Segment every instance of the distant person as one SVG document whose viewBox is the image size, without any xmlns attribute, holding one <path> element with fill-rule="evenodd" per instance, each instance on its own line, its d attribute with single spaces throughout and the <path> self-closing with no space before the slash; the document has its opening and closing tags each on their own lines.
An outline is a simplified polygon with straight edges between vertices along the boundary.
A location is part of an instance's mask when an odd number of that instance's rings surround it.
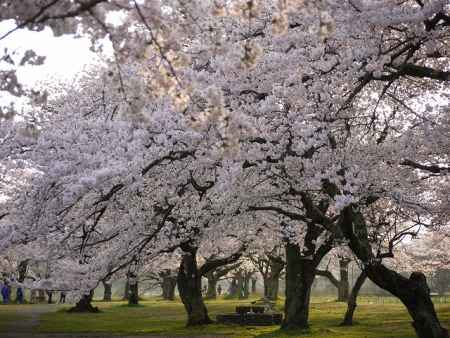
<svg viewBox="0 0 450 338">
<path fill-rule="evenodd" d="M 64 304 L 66 300 L 66 294 L 63 290 L 62 292 L 61 290 L 60 295 L 59 303 Z"/>
<path fill-rule="evenodd" d="M 46 290 L 46 292 L 48 299 L 48 304 L 52 304 L 53 302 L 52 303 L 53 292 L 50 290 Z"/>
<path fill-rule="evenodd" d="M 23 304 L 24 300 L 24 295 L 22 287 L 19 286 L 16 291 L 16 302 L 19 304 Z"/>
<path fill-rule="evenodd" d="M 217 288 L 217 293 L 220 297 L 222 293 L 222 288 L 220 283 Z"/>
<path fill-rule="evenodd" d="M 9 303 L 10 295 L 10 288 L 8 284 L 6 282 L 2 288 L 1 293 L 2 293 L 3 301 L 4 304 L 8 304 Z"/>
</svg>

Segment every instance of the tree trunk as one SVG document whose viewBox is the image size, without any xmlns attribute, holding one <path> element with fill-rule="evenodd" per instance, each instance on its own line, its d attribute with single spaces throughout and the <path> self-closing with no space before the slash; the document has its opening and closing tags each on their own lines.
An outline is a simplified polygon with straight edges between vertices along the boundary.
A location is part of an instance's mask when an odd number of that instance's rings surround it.
<svg viewBox="0 0 450 338">
<path fill-rule="evenodd" d="M 244 299 L 244 280 L 243 273 L 242 271 L 238 271 L 237 275 L 236 273 L 237 287 L 237 293 L 238 299 Z"/>
<path fill-rule="evenodd" d="M 124 288 L 124 292 L 122 300 L 128 300 L 129 294 L 129 285 L 128 278 L 127 278 Z"/>
<path fill-rule="evenodd" d="M 162 298 L 165 300 L 169 300 L 173 301 L 175 298 L 175 289 L 177 282 L 177 281 L 176 277 L 170 276 L 164 276 L 162 282 L 162 289 L 163 293 L 162 294 Z"/>
<path fill-rule="evenodd" d="M 36 296 L 37 290 L 35 289 L 31 289 L 30 294 L 30 303 L 33 304 L 37 303 L 38 302 L 37 299 L 37 294 Z"/>
<path fill-rule="evenodd" d="M 81 299 L 76 303 L 76 305 L 68 310 L 69 313 L 95 313 L 100 312 L 98 308 L 97 307 L 93 307 L 91 303 L 93 296 L 93 290 L 87 295 L 83 295 Z"/>
<path fill-rule="evenodd" d="M 281 258 L 277 256 L 273 256 L 269 255 L 268 264 L 269 269 L 264 271 L 260 271 L 263 276 L 264 288 L 264 297 L 273 300 L 277 300 L 279 291 L 279 281 L 281 273 L 285 266 L 285 262 Z"/>
<path fill-rule="evenodd" d="M 347 310 L 342 323 L 341 322 L 341 326 L 352 326 L 353 324 L 353 320 L 354 312 L 357 306 L 357 299 L 359 292 L 367 277 L 367 274 L 363 270 L 358 277 L 352 289 L 350 296 L 349 295 Z"/>
<path fill-rule="evenodd" d="M 250 274 L 244 273 L 243 279 L 242 292 L 242 299 L 248 299 L 250 294 Z"/>
<path fill-rule="evenodd" d="M 138 305 L 139 303 L 138 284 L 137 276 L 133 275 L 130 275 L 128 279 L 129 290 L 128 297 L 128 305 Z"/>
<path fill-rule="evenodd" d="M 252 278 L 251 283 L 251 293 L 254 294 L 257 292 L 257 280 L 256 278 Z"/>
<path fill-rule="evenodd" d="M 412 273 L 409 279 L 404 277 L 380 264 L 376 264 L 367 266 L 367 275 L 372 281 L 380 287 L 390 292 L 399 298 L 406 307 L 413 320 L 412 325 L 416 332 L 417 338 L 449 338 L 448 330 L 442 327 L 438 318 L 432 301 L 430 295 L 430 291 L 427 284 L 425 275 L 420 272 L 416 272 Z"/>
<path fill-rule="evenodd" d="M 112 299 L 112 284 L 108 281 L 104 281 L 106 280 L 102 281 L 104 288 L 104 292 L 103 301 L 110 302 Z"/>
<path fill-rule="evenodd" d="M 234 277 L 233 277 L 229 287 L 228 294 L 227 298 L 236 298 L 238 295 L 238 282 L 236 278 Z"/>
<path fill-rule="evenodd" d="M 312 259 L 306 259 L 306 257 L 302 257 L 300 249 L 297 245 L 288 243 L 286 246 L 286 289 L 285 314 L 281 329 L 304 329 L 308 328 L 309 308 L 311 292 L 311 288 L 315 277 L 315 273 L 317 265 Z"/>
<path fill-rule="evenodd" d="M 197 267 L 196 254 L 197 249 L 190 249 L 190 252 L 186 252 L 183 256 L 179 269 L 177 280 L 178 288 L 180 296 L 186 310 L 188 317 L 187 326 L 192 326 L 210 324 L 212 322 L 208 315 L 207 309 L 203 301 L 201 289 L 201 276 Z"/>
<path fill-rule="evenodd" d="M 18 268 L 18 281 L 19 283 L 23 283 L 26 277 L 26 276 L 28 265 L 29 260 L 24 260 L 20 262 Z"/>
<path fill-rule="evenodd" d="M 367 225 L 362 214 L 354 205 L 350 205 L 343 210 L 339 224 L 344 235 L 349 241 L 349 246 L 354 253 L 365 265 L 365 270 L 369 279 L 383 289 L 388 291 L 395 296 L 399 298 L 406 307 L 413 320 L 412 326 L 414 327 L 417 337 L 422 338 L 449 338 L 448 330 L 442 327 L 435 311 L 430 295 L 430 291 L 427 284 L 425 274 L 418 272 L 412 273 L 410 277 L 406 278 L 383 265 L 380 258 L 373 256 L 372 249 L 368 237 Z"/>
<path fill-rule="evenodd" d="M 268 274 L 270 275 L 265 278 L 264 279 L 264 297 L 271 300 L 276 300 L 278 299 L 279 285 L 279 275 L 275 276 L 271 274 Z"/>
<path fill-rule="evenodd" d="M 217 284 L 218 280 L 213 276 L 213 272 L 206 274 L 207 281 L 208 281 L 206 298 L 209 299 L 217 299 Z"/>
<path fill-rule="evenodd" d="M 338 297 L 337 301 L 340 302 L 347 302 L 349 299 L 349 278 L 348 267 L 351 261 L 352 260 L 346 259 L 341 259 L 339 260 L 340 272 L 340 280 L 338 286 Z"/>
<path fill-rule="evenodd" d="M 447 291 L 449 290 L 450 284 L 450 270 L 448 269 L 438 269 L 434 275 L 432 280 L 433 282 L 434 288 L 436 291 L 440 296 L 444 296 Z"/>
<path fill-rule="evenodd" d="M 45 303 L 46 301 L 45 290 L 39 289 L 38 292 L 37 302 L 40 303 Z"/>
</svg>

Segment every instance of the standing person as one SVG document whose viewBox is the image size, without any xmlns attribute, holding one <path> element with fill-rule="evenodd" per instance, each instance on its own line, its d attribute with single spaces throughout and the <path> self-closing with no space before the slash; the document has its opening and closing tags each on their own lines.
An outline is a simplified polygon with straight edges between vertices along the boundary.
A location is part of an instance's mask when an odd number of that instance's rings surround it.
<svg viewBox="0 0 450 338">
<path fill-rule="evenodd" d="M 50 290 L 46 290 L 46 293 L 48 297 L 48 304 L 52 304 L 52 300 L 53 292 Z"/>
<path fill-rule="evenodd" d="M 16 302 L 19 304 L 23 304 L 24 300 L 24 295 L 22 287 L 18 286 L 20 287 L 17 287 L 16 296 Z"/>
<path fill-rule="evenodd" d="M 7 282 L 6 281 L 1 291 L 3 299 L 3 303 L 6 304 L 10 303 L 9 302 L 10 296 L 10 290 L 9 286 Z"/>
<path fill-rule="evenodd" d="M 60 292 L 60 296 L 59 303 L 60 303 L 64 304 L 66 300 L 66 295 L 64 291 L 62 291 Z"/>
<path fill-rule="evenodd" d="M 222 290 L 221 284 L 219 284 L 217 288 L 217 293 L 220 297 L 221 296 Z"/>
</svg>

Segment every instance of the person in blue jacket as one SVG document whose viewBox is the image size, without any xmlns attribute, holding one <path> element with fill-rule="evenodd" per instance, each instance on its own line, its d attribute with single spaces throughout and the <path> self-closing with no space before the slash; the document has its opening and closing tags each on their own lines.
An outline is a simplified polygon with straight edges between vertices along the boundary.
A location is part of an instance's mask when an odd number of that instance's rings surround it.
<svg viewBox="0 0 450 338">
<path fill-rule="evenodd" d="M 20 287 L 17 287 L 16 296 L 16 302 L 19 304 L 23 304 L 24 300 L 24 295 L 22 287 L 18 286 Z"/>
<path fill-rule="evenodd" d="M 10 289 L 8 284 L 6 283 L 5 283 L 1 291 L 3 299 L 3 303 L 6 304 L 10 303 L 9 302 L 10 296 Z"/>
</svg>

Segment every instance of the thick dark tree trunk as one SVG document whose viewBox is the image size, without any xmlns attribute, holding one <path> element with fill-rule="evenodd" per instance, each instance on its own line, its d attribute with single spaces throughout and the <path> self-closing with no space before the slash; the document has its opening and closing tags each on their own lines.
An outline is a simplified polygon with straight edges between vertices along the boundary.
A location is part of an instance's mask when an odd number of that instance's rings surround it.
<svg viewBox="0 0 450 338">
<path fill-rule="evenodd" d="M 257 292 L 257 280 L 256 278 L 252 278 L 251 283 L 251 293 L 254 294 Z"/>
<path fill-rule="evenodd" d="M 399 298 L 406 307 L 413 320 L 412 325 L 416 332 L 417 337 L 422 338 L 449 338 L 448 330 L 442 327 L 435 311 L 430 295 L 430 291 L 427 284 L 425 274 L 418 272 L 412 273 L 410 277 L 406 278 L 392 270 L 384 266 L 379 258 L 373 256 L 372 249 L 368 237 L 367 225 L 361 212 L 360 213 L 355 206 L 351 205 L 346 207 L 341 215 L 340 226 L 345 236 L 349 241 L 349 246 L 355 254 L 365 265 L 365 270 L 369 279 L 383 289 L 388 291 L 395 296 Z"/>
<path fill-rule="evenodd" d="M 171 300 L 172 302 L 175 298 L 175 289 L 177 282 L 177 278 L 173 276 L 164 276 L 162 282 L 162 298 L 166 300 Z"/>
<path fill-rule="evenodd" d="M 215 278 L 214 277 L 213 272 L 209 272 L 211 273 L 206 274 L 207 282 L 207 288 L 206 299 L 216 299 L 217 297 L 217 284 L 218 280 Z"/>
<path fill-rule="evenodd" d="M 26 277 L 26 276 L 28 265 L 29 260 L 24 260 L 20 262 L 18 268 L 18 281 L 19 283 L 23 283 Z"/>
<path fill-rule="evenodd" d="M 449 338 L 448 330 L 442 327 L 435 311 L 430 295 L 430 291 L 427 284 L 425 275 L 420 272 L 416 272 L 412 273 L 409 279 L 387 268 L 381 264 L 373 264 L 368 266 L 366 270 L 369 278 L 380 287 L 390 292 L 399 298 L 406 307 L 413 320 L 412 325 L 416 332 L 417 337 L 422 338 Z"/>
<path fill-rule="evenodd" d="M 138 283 L 137 276 L 133 275 L 131 275 L 128 280 L 129 287 L 128 300 L 128 304 L 131 305 L 138 305 L 139 303 Z"/>
<path fill-rule="evenodd" d="M 186 310 L 188 317 L 187 326 L 192 326 L 210 324 L 212 322 L 208 315 L 207 309 L 203 301 L 201 289 L 201 280 L 202 276 L 199 272 L 196 259 L 196 249 L 190 248 L 189 252 L 185 251 L 179 269 L 177 280 L 178 288 L 180 296 Z"/>
<path fill-rule="evenodd" d="M 100 311 L 97 307 L 93 307 L 91 303 L 93 296 L 93 291 L 91 291 L 90 294 L 82 296 L 82 298 L 77 302 L 75 306 L 69 309 L 68 312 L 73 313 L 96 313 Z"/>
<path fill-rule="evenodd" d="M 338 287 L 338 297 L 337 301 L 340 302 L 347 302 L 349 299 L 349 278 L 348 267 L 351 261 L 352 260 L 346 259 L 340 259 L 339 261 L 340 273 L 340 279 Z"/>
<path fill-rule="evenodd" d="M 297 245 L 288 243 L 286 246 L 286 297 L 284 314 L 285 314 L 281 329 L 305 329 L 309 327 L 308 323 L 311 288 L 315 277 L 315 273 L 317 265 L 312 259 L 307 259 L 302 256 L 300 249 Z"/>
<path fill-rule="evenodd" d="M 102 281 L 104 288 L 104 292 L 103 301 L 110 302 L 112 299 L 112 284 L 108 281 L 104 281 L 106 280 Z"/>
<path fill-rule="evenodd" d="M 276 300 L 278 299 L 279 285 L 279 275 L 273 276 L 275 275 L 269 274 L 270 275 L 265 278 L 264 279 L 264 297 L 271 300 Z"/>
<path fill-rule="evenodd" d="M 347 310 L 342 323 L 340 324 L 343 326 L 352 326 L 353 324 L 353 320 L 354 312 L 357 306 L 357 299 L 359 292 L 367 277 L 367 274 L 363 270 L 358 277 L 352 289 L 350 296 L 349 295 Z"/>
</svg>

